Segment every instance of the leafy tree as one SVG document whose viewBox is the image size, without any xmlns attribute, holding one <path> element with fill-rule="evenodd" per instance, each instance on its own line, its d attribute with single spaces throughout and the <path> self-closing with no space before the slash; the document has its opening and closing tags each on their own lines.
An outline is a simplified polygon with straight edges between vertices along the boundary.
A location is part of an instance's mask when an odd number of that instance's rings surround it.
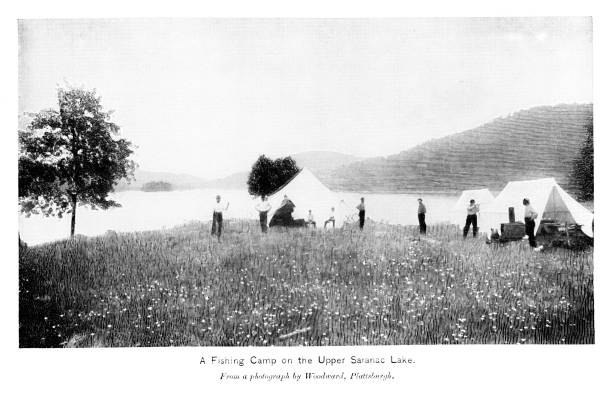
<svg viewBox="0 0 612 393">
<path fill-rule="evenodd" d="M 300 171 L 294 159 L 289 157 L 280 158 L 276 160 L 272 160 L 264 155 L 261 155 L 253 165 L 247 181 L 248 190 L 251 195 L 271 195 L 286 183 Z"/>
<path fill-rule="evenodd" d="M 572 176 L 572 181 L 577 190 L 580 198 L 584 200 L 592 200 L 594 196 L 594 156 L 593 133 L 593 125 L 591 121 L 586 127 L 586 138 L 580 150 L 580 152 L 573 165 Z"/>
<path fill-rule="evenodd" d="M 90 91 L 74 88 L 58 90 L 58 110 L 48 109 L 35 114 L 26 131 L 19 131 L 19 184 L 18 188 L 21 211 L 27 214 L 38 214 L 63 216 L 66 212 L 72 214 L 70 235 L 74 236 L 77 204 L 104 209 L 121 206 L 116 202 L 108 199 L 108 195 L 120 179 L 132 180 L 135 163 L 129 158 L 132 153 L 131 143 L 124 139 L 118 138 L 119 127 L 110 121 L 110 112 L 104 111 L 95 90 Z"/>
</svg>

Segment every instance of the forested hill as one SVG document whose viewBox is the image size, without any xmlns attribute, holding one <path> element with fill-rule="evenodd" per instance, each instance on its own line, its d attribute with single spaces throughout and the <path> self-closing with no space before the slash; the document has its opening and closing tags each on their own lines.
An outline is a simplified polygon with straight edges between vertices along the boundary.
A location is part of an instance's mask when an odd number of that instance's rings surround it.
<svg viewBox="0 0 612 393">
<path fill-rule="evenodd" d="M 477 128 L 427 142 L 392 156 L 364 160 L 337 168 L 322 176 L 322 180 L 333 189 L 351 191 L 394 192 L 420 192 L 424 191 L 441 192 L 487 187 L 496 190 L 502 189 L 506 182 L 513 180 L 524 180 L 542 177 L 555 177 L 562 187 L 572 190 L 569 181 L 572 164 L 586 136 L 585 126 L 592 121 L 593 113 L 592 104 L 574 104 L 549 107 L 538 107 L 518 112 L 503 118 L 498 118 Z"/>
</svg>

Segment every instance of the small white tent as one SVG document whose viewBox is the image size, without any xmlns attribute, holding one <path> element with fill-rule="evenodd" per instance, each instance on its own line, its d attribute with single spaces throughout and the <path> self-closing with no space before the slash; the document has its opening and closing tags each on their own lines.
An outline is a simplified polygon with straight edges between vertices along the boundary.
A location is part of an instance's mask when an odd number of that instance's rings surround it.
<svg viewBox="0 0 612 393">
<path fill-rule="evenodd" d="M 272 217 L 281 204 L 285 195 L 292 201 L 295 207 L 292 215 L 294 219 L 307 219 L 309 210 L 311 210 L 318 227 L 323 227 L 323 222 L 329 218 L 332 206 L 335 210 L 336 228 L 344 222 L 344 214 L 339 197 L 322 183 L 318 179 L 310 170 L 304 168 L 297 174 L 291 180 L 275 193 L 269 196 L 269 201 L 272 208 L 268 215 L 268 222 Z"/>
<path fill-rule="evenodd" d="M 471 199 L 474 199 L 476 203 L 480 205 L 480 210 L 486 209 L 489 204 L 494 200 L 493 194 L 487 188 L 483 189 L 464 190 L 456 202 L 451 211 L 453 223 L 463 226 L 465 223 L 467 212 L 467 208 Z M 481 231 L 488 231 L 489 229 L 479 224 Z"/>
<path fill-rule="evenodd" d="M 554 178 L 544 178 L 535 180 L 509 182 L 496 198 L 485 209 L 481 209 L 481 215 L 484 227 L 488 229 L 493 228 L 500 229 L 500 224 L 509 222 L 508 207 L 514 207 L 516 221 L 524 221 L 524 213 L 523 198 L 529 199 L 532 206 L 538 213 L 535 230 L 536 234 L 542 219 L 551 219 L 561 222 L 580 224 L 583 232 L 590 237 L 593 237 L 592 227 L 593 213 L 575 200 L 557 184 Z"/>
</svg>

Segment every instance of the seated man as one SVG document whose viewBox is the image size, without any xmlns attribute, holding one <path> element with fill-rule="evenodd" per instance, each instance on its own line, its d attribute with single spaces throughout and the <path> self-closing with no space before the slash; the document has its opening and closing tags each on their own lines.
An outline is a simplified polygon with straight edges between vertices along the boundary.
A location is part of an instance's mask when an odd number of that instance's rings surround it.
<svg viewBox="0 0 612 393">
<path fill-rule="evenodd" d="M 311 210 L 309 210 L 309 213 L 307 218 L 306 225 L 308 227 L 312 225 L 314 229 L 315 227 L 316 229 L 316 222 L 314 219 L 314 217 Z"/>
<path fill-rule="evenodd" d="M 335 227 L 335 208 L 333 207 L 332 206 L 330 216 L 324 223 L 324 228 L 326 228 L 326 226 L 330 221 L 332 224 L 334 229 Z"/>
</svg>

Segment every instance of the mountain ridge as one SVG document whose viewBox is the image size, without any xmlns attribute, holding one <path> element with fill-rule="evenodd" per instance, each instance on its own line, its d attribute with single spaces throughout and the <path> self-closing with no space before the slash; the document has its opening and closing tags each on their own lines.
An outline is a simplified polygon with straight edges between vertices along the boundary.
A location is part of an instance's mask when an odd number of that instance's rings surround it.
<svg viewBox="0 0 612 393">
<path fill-rule="evenodd" d="M 585 126 L 593 121 L 593 104 L 560 104 L 553 106 L 539 106 L 498 117 L 477 127 L 439 138 L 432 139 L 396 154 L 382 157 L 363 158 L 347 154 L 325 151 L 313 151 L 291 154 L 300 167 L 308 167 L 326 185 L 335 191 L 393 193 L 452 193 L 467 189 L 484 188 L 499 190 L 509 181 L 534 179 L 544 177 L 554 177 L 560 185 L 571 192 L 575 191 L 570 180 L 572 165 L 586 136 Z M 121 184 L 117 190 L 138 189 L 147 181 L 166 181 L 171 183 L 175 189 L 196 188 L 246 188 L 249 171 L 240 172 L 218 179 L 206 180 L 191 175 L 162 172 L 151 172 L 138 170 L 135 182 L 130 185 Z"/>
<path fill-rule="evenodd" d="M 593 119 L 593 104 L 561 104 L 554 106 L 541 106 L 523 110 L 493 120 L 475 128 L 428 141 L 391 156 L 371 158 L 337 168 L 321 176 L 321 180 L 333 189 L 341 191 L 391 192 L 456 191 L 473 188 L 501 189 L 508 181 L 533 179 L 543 177 L 554 177 L 562 187 L 572 189 L 570 178 L 572 165 L 586 136 L 585 126 Z"/>
</svg>

